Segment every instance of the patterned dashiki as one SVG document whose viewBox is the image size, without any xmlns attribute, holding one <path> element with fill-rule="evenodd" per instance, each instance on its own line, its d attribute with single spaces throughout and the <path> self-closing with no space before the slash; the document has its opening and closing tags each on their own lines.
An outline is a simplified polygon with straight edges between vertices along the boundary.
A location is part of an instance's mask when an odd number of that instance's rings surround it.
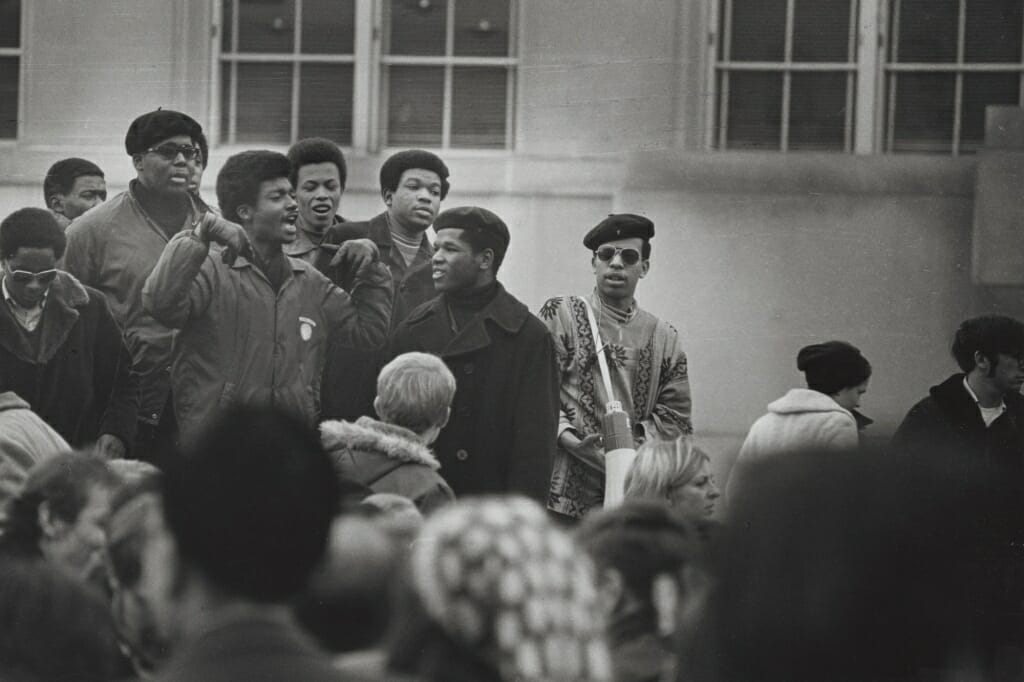
<svg viewBox="0 0 1024 682">
<path fill-rule="evenodd" d="M 624 312 L 604 304 L 595 290 L 588 299 L 597 320 L 616 398 L 630 417 L 636 446 L 648 438 L 675 438 L 692 432 L 690 392 L 686 357 L 681 347 L 678 333 L 672 326 L 635 306 Z M 601 421 L 608 398 L 597 361 L 593 336 L 583 299 L 572 295 L 548 299 L 538 314 L 552 332 L 560 374 L 560 418 L 558 434 L 573 428 L 580 437 L 602 433 Z M 577 519 L 604 502 L 604 460 L 587 461 L 559 447 L 554 461 L 548 508 Z"/>
</svg>

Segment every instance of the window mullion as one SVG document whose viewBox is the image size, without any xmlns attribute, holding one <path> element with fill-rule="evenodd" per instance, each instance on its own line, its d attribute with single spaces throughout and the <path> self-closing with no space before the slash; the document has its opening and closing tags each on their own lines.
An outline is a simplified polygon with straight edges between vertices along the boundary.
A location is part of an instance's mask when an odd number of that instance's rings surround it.
<svg viewBox="0 0 1024 682">
<path fill-rule="evenodd" d="M 780 149 L 784 152 L 789 150 L 789 128 L 791 85 L 792 73 L 788 67 L 784 65 L 781 111 Z M 792 63 L 794 26 L 795 20 L 795 0 L 787 0 L 786 9 L 784 52 L 784 61 L 786 65 Z"/>
<path fill-rule="evenodd" d="M 371 122 L 374 110 L 375 65 L 374 54 L 374 45 L 376 41 L 377 25 L 374 13 L 373 0 L 356 0 L 355 11 L 355 28 L 353 78 L 352 144 L 355 151 L 365 153 L 369 151 L 371 138 Z"/>
<path fill-rule="evenodd" d="M 721 97 L 718 114 L 719 130 L 718 128 L 719 148 L 723 150 L 727 149 L 728 141 L 728 117 L 730 77 L 729 70 L 722 70 Z M 722 47 L 722 58 L 731 60 L 731 42 L 733 7 L 732 0 L 725 0 L 725 15 L 721 39 Z"/>
<path fill-rule="evenodd" d="M 965 47 L 966 0 L 960 0 L 959 4 L 957 38 L 957 69 L 955 78 L 954 101 L 954 114 L 952 142 L 952 156 L 958 156 L 960 152 L 960 145 L 962 121 L 963 80 L 964 76 L 962 67 L 964 63 Z"/>
<path fill-rule="evenodd" d="M 853 124 L 853 151 L 858 154 L 869 154 L 877 150 L 877 133 L 881 110 L 879 94 L 884 91 L 879 79 L 884 79 L 884 71 L 881 67 L 884 47 L 882 43 L 882 0 L 859 0 L 855 25 L 856 61 L 856 76 L 852 88 L 855 94 L 853 106 L 856 112 Z"/>
<path fill-rule="evenodd" d="M 449 148 L 451 143 L 451 130 L 453 78 L 453 66 L 447 59 L 444 69 L 442 128 L 442 136 L 441 147 L 445 149 Z M 455 0 L 449 0 L 447 7 L 445 43 L 445 57 L 449 59 L 454 56 L 454 38 Z"/>
<path fill-rule="evenodd" d="M 299 117 L 301 113 L 299 109 L 301 66 L 299 59 L 294 59 L 292 66 L 291 109 L 290 134 L 290 140 L 293 144 L 299 137 Z M 296 57 L 302 53 L 301 35 L 303 0 L 295 0 L 295 6 L 293 36 L 293 55 Z"/>
<path fill-rule="evenodd" d="M 718 72 L 717 63 L 719 58 L 718 47 L 722 38 L 720 33 L 719 2 L 713 1 L 709 3 L 708 33 L 707 31 L 708 41 L 705 52 L 706 56 L 705 69 L 705 91 L 709 93 L 706 99 L 704 122 L 705 128 L 703 145 L 709 149 L 714 149 L 716 145 L 715 127 L 716 119 L 716 105 L 718 105 L 720 95 L 717 76 Z"/>
</svg>

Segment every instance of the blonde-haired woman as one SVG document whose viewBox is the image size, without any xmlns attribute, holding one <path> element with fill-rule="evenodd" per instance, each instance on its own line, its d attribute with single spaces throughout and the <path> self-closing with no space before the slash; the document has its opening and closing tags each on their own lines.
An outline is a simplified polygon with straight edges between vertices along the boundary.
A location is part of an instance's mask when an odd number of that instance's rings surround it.
<svg viewBox="0 0 1024 682">
<path fill-rule="evenodd" d="M 721 493 L 714 479 L 708 455 L 694 445 L 690 438 L 682 437 L 674 440 L 654 440 L 646 442 L 638 448 L 636 457 L 626 478 L 624 495 L 626 499 L 644 499 L 666 502 L 688 516 L 699 518 L 713 515 L 716 503 Z"/>
</svg>

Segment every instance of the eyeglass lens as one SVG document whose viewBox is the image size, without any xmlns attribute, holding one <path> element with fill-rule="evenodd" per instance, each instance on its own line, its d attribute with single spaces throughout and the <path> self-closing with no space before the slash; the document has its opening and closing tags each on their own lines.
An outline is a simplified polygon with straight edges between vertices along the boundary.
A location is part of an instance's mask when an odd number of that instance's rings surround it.
<svg viewBox="0 0 1024 682">
<path fill-rule="evenodd" d="M 56 270 L 51 270 L 35 273 L 21 270 L 17 270 L 10 273 L 13 280 L 18 283 L 24 284 L 36 279 L 42 284 L 50 284 L 55 278 L 57 273 Z"/>
<path fill-rule="evenodd" d="M 196 157 L 199 151 L 196 147 L 189 145 L 184 145 L 164 144 L 149 150 L 158 154 L 166 160 L 174 160 L 180 152 L 186 161 L 191 160 Z"/>
<path fill-rule="evenodd" d="M 621 257 L 624 264 L 629 265 L 636 264 L 640 259 L 640 254 L 637 250 L 629 248 L 625 249 L 609 246 L 599 248 L 595 253 L 601 261 L 610 262 L 617 253 L 621 253 Z"/>
</svg>

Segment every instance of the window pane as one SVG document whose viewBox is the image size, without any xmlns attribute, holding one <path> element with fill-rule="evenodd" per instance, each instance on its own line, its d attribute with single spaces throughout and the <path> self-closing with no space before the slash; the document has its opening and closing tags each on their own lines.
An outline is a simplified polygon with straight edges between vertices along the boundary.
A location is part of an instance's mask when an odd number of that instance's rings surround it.
<svg viewBox="0 0 1024 682">
<path fill-rule="evenodd" d="M 237 142 L 281 143 L 286 144 L 290 142 L 292 68 L 291 64 L 253 64 L 239 63 L 238 67 Z"/>
<path fill-rule="evenodd" d="M 304 0 L 302 8 L 302 52 L 309 54 L 352 54 L 354 50 L 355 0 Z"/>
<path fill-rule="evenodd" d="M 20 47 L 20 18 L 21 0 L 0 0 L 0 47 Z"/>
<path fill-rule="evenodd" d="M 1024 0 L 968 0 L 965 27 L 965 62 L 1017 62 L 1021 61 L 1022 25 Z"/>
<path fill-rule="evenodd" d="M 892 48 L 895 56 L 891 61 L 932 63 L 939 62 L 955 62 L 957 54 L 957 43 L 959 0 L 895 0 L 894 5 L 894 22 L 898 12 L 898 32 Z"/>
<path fill-rule="evenodd" d="M 221 49 L 224 53 L 233 51 L 233 8 L 234 4 L 233 0 L 222 0 L 222 12 L 221 19 L 222 23 L 221 32 Z"/>
<path fill-rule="evenodd" d="M 440 147 L 442 140 L 442 128 L 444 73 L 443 67 L 392 66 L 388 70 L 388 146 L 419 145 Z"/>
<path fill-rule="evenodd" d="M 451 147 L 502 148 L 506 146 L 507 81 L 508 73 L 505 68 L 483 68 L 464 67 L 453 69 Z"/>
<path fill-rule="evenodd" d="M 951 74 L 905 73 L 889 76 L 896 81 L 896 92 L 893 151 L 923 151 L 950 152 L 952 148 L 952 136 L 954 113 L 955 76 Z"/>
<path fill-rule="evenodd" d="M 784 57 L 786 22 L 786 0 L 732 0 L 731 55 L 725 55 L 725 59 L 751 61 L 782 61 Z"/>
<path fill-rule="evenodd" d="M 985 106 L 994 104 L 1015 105 L 1019 104 L 1020 88 L 1020 77 L 1016 74 L 984 74 L 964 74 L 961 131 L 961 151 L 973 151 L 980 147 L 984 141 L 985 123 Z"/>
<path fill-rule="evenodd" d="M 447 0 L 391 0 L 388 4 L 389 12 L 389 43 L 384 52 L 391 54 L 416 55 L 445 55 L 445 38 L 447 15 Z"/>
<path fill-rule="evenodd" d="M 756 72 L 731 72 L 728 77 L 729 88 L 728 97 L 727 149 L 749 148 L 762 149 L 780 149 L 781 117 L 782 75 L 778 73 Z"/>
<path fill-rule="evenodd" d="M 346 64 L 342 65 L 328 64 L 303 64 L 300 71 L 299 138 L 316 136 L 328 138 L 343 146 L 352 144 L 353 80 L 353 66 Z"/>
<path fill-rule="evenodd" d="M 454 54 L 458 56 L 508 56 L 510 43 L 510 0 L 461 0 L 455 3 Z"/>
<path fill-rule="evenodd" d="M 852 0 L 796 0 L 795 7 L 793 45 L 793 61 L 817 61 L 846 62 L 851 60 L 852 43 L 850 15 Z"/>
<path fill-rule="evenodd" d="M 292 52 L 294 48 L 294 23 L 295 17 L 294 0 L 239 0 L 239 21 L 238 52 Z"/>
<path fill-rule="evenodd" d="M 845 150 L 845 137 L 848 77 L 847 73 L 792 73 L 791 78 L 789 148 L 795 150 Z"/>
<path fill-rule="evenodd" d="M 17 121 L 19 86 L 19 58 L 15 57 L 0 58 L 0 138 L 16 138 L 18 128 Z"/>
<path fill-rule="evenodd" d="M 220 133 L 222 142 L 229 142 L 230 104 L 230 95 L 232 67 L 231 62 L 222 62 L 221 67 L 221 128 Z"/>
</svg>

